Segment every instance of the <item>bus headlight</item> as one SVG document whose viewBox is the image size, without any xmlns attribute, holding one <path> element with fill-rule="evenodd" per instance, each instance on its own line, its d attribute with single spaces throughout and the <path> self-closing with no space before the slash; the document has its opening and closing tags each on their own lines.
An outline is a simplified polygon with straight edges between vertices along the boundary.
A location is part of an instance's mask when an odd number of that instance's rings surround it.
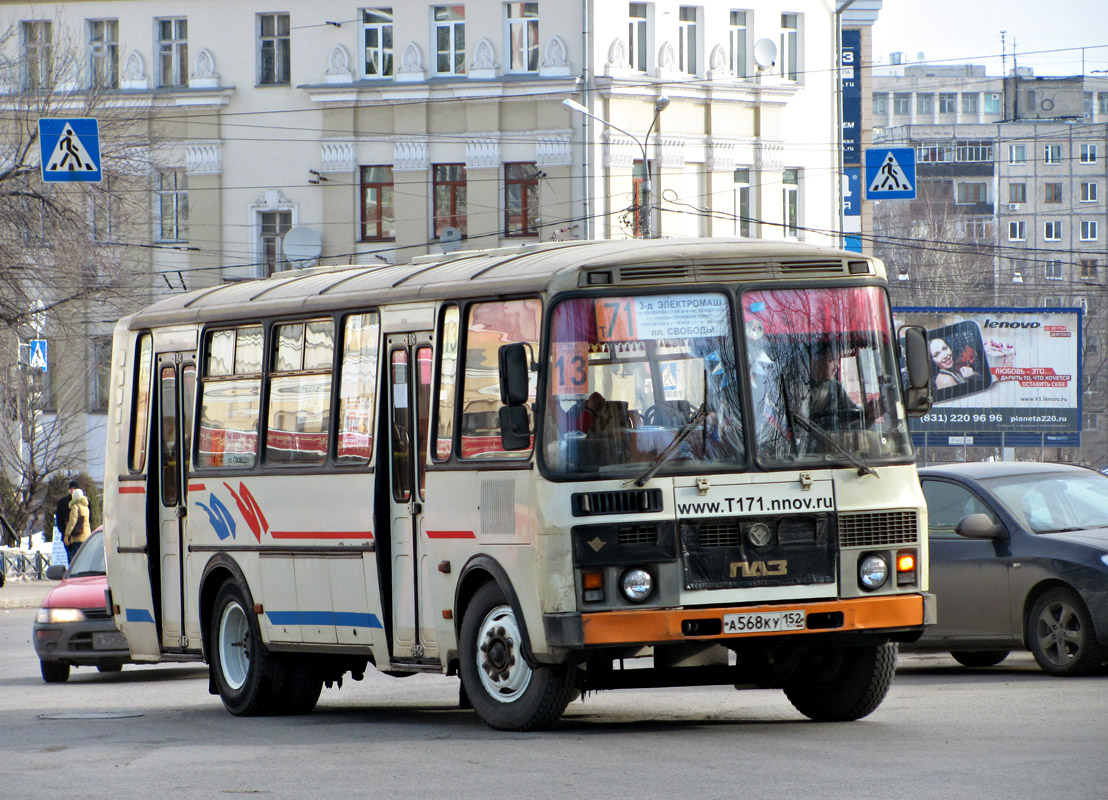
<svg viewBox="0 0 1108 800">
<path fill-rule="evenodd" d="M 625 571 L 622 575 L 619 582 L 620 591 L 629 602 L 636 603 L 642 603 L 650 597 L 653 591 L 654 585 L 653 577 L 647 570 L 640 568 L 632 568 Z"/>
<path fill-rule="evenodd" d="M 862 589 L 868 591 L 873 591 L 881 587 L 889 577 L 889 563 L 883 555 L 872 554 L 867 556 L 860 562 L 858 572 L 859 583 Z"/>
</svg>

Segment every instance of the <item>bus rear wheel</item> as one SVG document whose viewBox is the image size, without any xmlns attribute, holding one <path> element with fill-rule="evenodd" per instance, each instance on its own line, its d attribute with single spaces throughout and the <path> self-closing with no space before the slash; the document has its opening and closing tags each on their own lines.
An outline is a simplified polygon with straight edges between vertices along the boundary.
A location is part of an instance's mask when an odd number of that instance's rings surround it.
<svg viewBox="0 0 1108 800">
<path fill-rule="evenodd" d="M 871 714 L 885 698 L 891 684 L 897 660 L 897 647 L 895 643 L 887 643 L 879 646 L 845 646 L 831 647 L 819 655 L 810 668 L 797 675 L 784 686 L 784 693 L 798 711 L 815 721 L 853 721 Z"/>
<path fill-rule="evenodd" d="M 479 589 L 464 613 L 461 629 L 461 646 L 460 671 L 463 688 L 471 706 L 481 719 L 494 729 L 516 731 L 534 730 L 549 727 L 561 716 L 569 702 L 574 688 L 572 667 L 565 665 L 547 665 L 532 667 L 523 656 L 521 627 L 501 588 L 491 581 Z"/>
<path fill-rule="evenodd" d="M 253 716 L 271 713 L 278 697 L 274 690 L 272 672 L 276 665 L 262 643 L 258 623 L 246 600 L 244 591 L 234 580 L 228 580 L 220 589 L 217 595 L 211 621 L 210 635 L 212 657 L 210 667 L 220 696 L 228 711 L 237 716 Z"/>
</svg>

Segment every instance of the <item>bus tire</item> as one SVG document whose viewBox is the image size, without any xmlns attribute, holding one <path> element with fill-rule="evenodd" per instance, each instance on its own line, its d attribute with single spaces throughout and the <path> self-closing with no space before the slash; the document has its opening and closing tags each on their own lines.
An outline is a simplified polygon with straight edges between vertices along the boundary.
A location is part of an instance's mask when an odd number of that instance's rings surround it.
<svg viewBox="0 0 1108 800">
<path fill-rule="evenodd" d="M 465 695 L 479 717 L 492 728 L 500 730 L 523 731 L 547 728 L 561 716 L 569 702 L 574 688 L 572 667 L 568 665 L 545 665 L 533 668 L 523 657 L 521 628 L 512 609 L 499 585 L 489 581 L 477 591 L 464 613 L 461 628 L 460 674 Z"/>
<path fill-rule="evenodd" d="M 894 642 L 876 646 L 844 646 L 828 648 L 809 669 L 790 680 L 783 688 L 786 696 L 798 711 L 815 721 L 852 721 L 865 717 L 876 709 L 886 696 L 891 684 L 897 660 L 897 646 Z"/>
<path fill-rule="evenodd" d="M 280 668 L 262 644 L 257 620 L 245 598 L 245 593 L 235 580 L 228 580 L 219 588 L 214 605 L 210 631 L 212 646 L 211 671 L 219 694 L 228 711 L 237 716 L 254 716 L 272 713 L 276 698 L 274 690 L 274 670 Z"/>
<path fill-rule="evenodd" d="M 273 673 L 275 686 L 273 712 L 277 714 L 297 715 L 309 713 L 317 703 L 323 687 L 323 676 L 309 656 L 290 655 L 282 656 L 269 655 L 274 667 Z"/>
</svg>

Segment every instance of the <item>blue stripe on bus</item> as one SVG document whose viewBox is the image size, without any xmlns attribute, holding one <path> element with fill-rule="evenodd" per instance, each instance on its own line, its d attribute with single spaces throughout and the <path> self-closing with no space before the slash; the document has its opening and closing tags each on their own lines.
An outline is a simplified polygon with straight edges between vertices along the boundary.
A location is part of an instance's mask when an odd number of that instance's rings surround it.
<svg viewBox="0 0 1108 800">
<path fill-rule="evenodd" d="M 143 622 L 152 624 L 155 622 L 150 611 L 146 609 L 138 608 L 127 608 L 125 611 L 125 620 L 128 622 Z"/>
<path fill-rule="evenodd" d="M 266 611 L 265 614 L 271 625 L 320 625 L 349 627 L 384 628 L 377 615 L 370 613 L 322 611 L 291 611 Z"/>
</svg>

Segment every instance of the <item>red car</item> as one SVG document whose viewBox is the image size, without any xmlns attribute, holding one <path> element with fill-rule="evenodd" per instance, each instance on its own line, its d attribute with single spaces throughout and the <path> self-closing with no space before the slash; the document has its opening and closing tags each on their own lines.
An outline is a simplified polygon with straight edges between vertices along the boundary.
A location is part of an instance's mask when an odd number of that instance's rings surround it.
<svg viewBox="0 0 1108 800">
<path fill-rule="evenodd" d="M 105 594 L 107 586 L 103 529 L 98 527 L 75 555 L 67 571 L 59 564 L 47 569 L 47 578 L 65 578 L 46 595 L 35 620 L 33 639 L 40 663 L 42 677 L 47 684 L 67 682 L 72 666 L 95 666 L 102 672 L 120 671 L 124 663 L 132 662 L 126 637 L 117 630 L 106 606 Z"/>
</svg>

